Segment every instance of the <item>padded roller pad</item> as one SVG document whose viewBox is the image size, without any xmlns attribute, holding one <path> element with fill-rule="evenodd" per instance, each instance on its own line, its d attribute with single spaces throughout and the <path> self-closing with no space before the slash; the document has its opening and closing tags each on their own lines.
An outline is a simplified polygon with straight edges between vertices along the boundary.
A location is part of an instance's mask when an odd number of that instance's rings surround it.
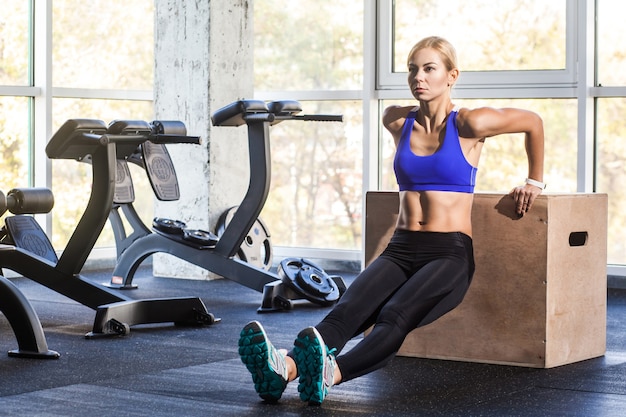
<svg viewBox="0 0 626 417">
<path fill-rule="evenodd" d="M 48 260 L 56 264 L 58 260 L 56 253 L 47 236 L 33 217 L 26 215 L 18 215 L 5 218 L 5 223 L 8 233 L 15 246 L 28 251 L 32 253 Z"/>
<path fill-rule="evenodd" d="M 211 119 L 214 126 L 239 126 L 247 123 L 244 117 L 246 114 L 263 113 L 268 113 L 269 111 L 265 102 L 260 100 L 239 100 L 241 101 L 234 102 L 214 112 Z"/>
<path fill-rule="evenodd" d="M 184 123 L 180 121 L 162 121 L 156 120 L 152 122 L 152 126 L 154 127 L 155 133 L 160 134 L 172 135 L 185 136 L 187 135 L 187 131 L 186 127 Z"/>
<path fill-rule="evenodd" d="M 278 116 L 285 116 L 294 114 L 298 113 L 302 111 L 302 106 L 298 101 L 292 100 L 284 100 L 280 101 L 273 101 L 268 104 L 268 108 L 270 112 L 275 114 Z"/>
<path fill-rule="evenodd" d="M 151 129 L 150 125 L 146 122 L 141 120 L 118 120 L 111 122 L 107 129 L 107 133 L 114 134 L 147 134 L 151 133 Z"/>
<path fill-rule="evenodd" d="M 89 119 L 70 119 L 65 122 L 51 138 L 46 147 L 46 153 L 49 158 L 56 159 L 81 159 L 88 155 L 93 154 L 96 149 L 101 146 L 99 138 L 85 136 L 84 133 L 99 135 L 105 134 L 107 128 L 105 123 L 101 120 Z"/>
<path fill-rule="evenodd" d="M 41 187 L 33 187 L 31 188 L 15 188 L 9 191 L 6 198 L 9 211 L 14 214 L 24 214 L 47 213 L 51 211 L 54 206 L 54 195 L 50 189 Z"/>
</svg>

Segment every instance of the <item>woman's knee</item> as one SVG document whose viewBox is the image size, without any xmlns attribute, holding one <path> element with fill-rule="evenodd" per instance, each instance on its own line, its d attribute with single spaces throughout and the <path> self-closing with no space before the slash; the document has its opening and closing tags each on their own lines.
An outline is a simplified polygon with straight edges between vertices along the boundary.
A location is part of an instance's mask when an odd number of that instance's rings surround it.
<svg viewBox="0 0 626 417">
<path fill-rule="evenodd" d="M 400 310 L 391 305 L 386 305 L 380 312 L 375 321 L 375 326 L 380 331 L 387 333 L 387 338 L 398 340 L 400 344 L 409 332 L 415 328 L 415 324 L 419 319 L 411 312 Z"/>
</svg>

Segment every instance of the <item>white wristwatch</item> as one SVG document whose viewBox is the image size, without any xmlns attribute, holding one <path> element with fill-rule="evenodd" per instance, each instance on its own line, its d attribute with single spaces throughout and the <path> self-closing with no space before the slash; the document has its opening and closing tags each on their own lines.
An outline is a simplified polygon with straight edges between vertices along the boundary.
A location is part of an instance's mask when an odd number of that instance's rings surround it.
<svg viewBox="0 0 626 417">
<path fill-rule="evenodd" d="M 530 178 L 526 178 L 525 181 L 525 183 L 531 185 L 541 188 L 542 190 L 546 188 L 546 184 L 542 182 Z"/>
</svg>

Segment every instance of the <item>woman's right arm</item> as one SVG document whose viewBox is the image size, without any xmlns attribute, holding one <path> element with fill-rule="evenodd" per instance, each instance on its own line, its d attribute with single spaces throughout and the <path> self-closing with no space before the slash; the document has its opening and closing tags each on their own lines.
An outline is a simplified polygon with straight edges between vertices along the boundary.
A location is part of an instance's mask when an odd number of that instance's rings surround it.
<svg viewBox="0 0 626 417">
<path fill-rule="evenodd" d="M 393 105 L 386 108 L 383 113 L 382 120 L 383 126 L 390 132 L 394 139 L 395 144 L 397 145 L 399 141 L 402 132 L 402 128 L 404 124 L 406 117 L 411 107 L 402 107 L 397 105 Z"/>
</svg>

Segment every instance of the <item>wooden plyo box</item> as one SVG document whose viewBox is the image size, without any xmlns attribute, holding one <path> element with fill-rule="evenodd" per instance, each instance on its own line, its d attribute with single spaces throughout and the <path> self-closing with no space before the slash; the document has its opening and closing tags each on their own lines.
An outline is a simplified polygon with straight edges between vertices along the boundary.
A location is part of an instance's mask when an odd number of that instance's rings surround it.
<svg viewBox="0 0 626 417">
<path fill-rule="evenodd" d="M 540 368 L 549 368 L 604 355 L 606 348 L 606 310 L 607 210 L 608 200 L 606 194 L 552 194 L 540 195 L 529 212 L 521 218 L 515 216 L 512 197 L 501 194 L 484 194 L 476 193 L 472 212 L 473 238 L 476 269 L 472 284 L 463 302 L 454 310 L 433 323 L 415 330 L 408 335 L 398 354 L 404 356 L 513 365 Z M 366 199 L 365 264 L 370 264 L 386 246 L 393 232 L 397 218 L 399 201 L 397 192 L 368 192 Z"/>
</svg>

